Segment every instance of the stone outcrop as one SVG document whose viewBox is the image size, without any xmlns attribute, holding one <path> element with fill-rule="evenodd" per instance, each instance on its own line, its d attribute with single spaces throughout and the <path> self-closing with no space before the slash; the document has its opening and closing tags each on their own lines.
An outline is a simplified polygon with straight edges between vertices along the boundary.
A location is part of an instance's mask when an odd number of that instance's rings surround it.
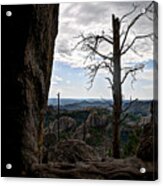
<svg viewBox="0 0 163 186">
<path fill-rule="evenodd" d="M 89 131 L 85 124 L 86 123 L 84 123 L 80 125 L 76 130 L 73 135 L 73 138 L 76 139 L 84 140 L 88 137 L 90 136 Z"/>
<path fill-rule="evenodd" d="M 44 146 L 47 148 L 51 147 L 49 146 L 54 146 L 57 142 L 57 137 L 56 133 L 46 133 L 44 137 Z"/>
<path fill-rule="evenodd" d="M 44 130 L 44 146 L 48 149 L 54 146 L 58 141 L 58 121 L 57 119 L 53 122 L 49 123 L 49 124 Z M 74 132 L 76 128 L 76 122 L 73 118 L 65 116 L 64 116 L 59 119 L 59 132 L 60 138 L 62 138 L 67 139 L 72 138 L 72 132 Z"/>
<path fill-rule="evenodd" d="M 3 162 L 2 169 L 2 176 L 21 176 L 22 174 L 29 175 L 32 164 L 38 163 L 41 155 L 41 147 L 43 139 L 43 130 L 44 116 L 46 111 L 49 87 L 52 68 L 54 45 L 58 30 L 58 4 L 53 5 L 24 5 L 2 6 L 2 70 L 3 74 L 2 83 L 2 93 L 3 101 L 2 105 L 3 119 L 4 128 L 3 126 L 2 146 L 3 150 L 2 155 Z M 5 170 L 6 163 L 12 163 L 13 168 L 10 172 Z M 7 18 L 6 13 L 9 9 L 12 13 L 12 16 Z"/>
<path fill-rule="evenodd" d="M 97 112 L 93 111 L 95 112 L 90 113 L 90 114 L 87 119 L 86 121 L 86 125 L 90 127 L 106 127 L 108 124 L 108 120 L 107 116 L 103 115 L 100 117 Z"/>
<path fill-rule="evenodd" d="M 74 163 L 62 162 L 58 162 L 40 165 L 34 165 L 33 168 L 33 173 L 35 177 L 59 178 L 88 179 L 108 179 L 135 180 L 154 180 L 156 179 L 155 174 L 157 171 L 157 169 L 153 169 L 153 165 L 149 162 L 145 162 L 135 157 L 131 157 L 133 158 L 123 159 L 115 159 L 111 158 L 104 162 L 97 161 L 95 162 L 78 162 Z M 140 173 L 140 168 L 143 168 L 141 167 L 145 167 L 147 171 L 144 174 Z"/>
<path fill-rule="evenodd" d="M 100 159 L 97 153 L 93 148 L 88 145 L 83 141 L 75 139 L 69 139 L 71 140 L 67 140 L 59 142 L 54 148 L 49 149 L 48 154 L 48 160 L 51 162 L 61 162 L 70 163 L 87 162 L 96 162 L 100 161 Z"/>
<path fill-rule="evenodd" d="M 91 130 L 92 128 L 96 128 L 98 130 L 99 128 L 100 132 L 102 130 L 106 131 L 105 130 L 109 128 L 108 125 L 109 127 L 109 120 L 108 116 L 105 115 L 99 116 L 97 112 L 96 111 L 92 111 L 94 112 L 91 112 L 88 116 L 87 120 L 77 128 L 73 136 L 75 138 L 83 140 L 87 139 L 91 137 Z"/>
<path fill-rule="evenodd" d="M 60 116 L 59 123 L 59 128 L 60 132 L 64 132 L 62 131 L 66 132 L 73 131 L 71 132 L 75 131 L 76 127 L 76 122 L 73 118 L 66 116 L 62 116 L 61 118 Z M 55 121 L 50 123 L 46 130 L 46 133 L 57 133 L 58 127 L 57 129 L 58 122 L 57 118 Z"/>
</svg>

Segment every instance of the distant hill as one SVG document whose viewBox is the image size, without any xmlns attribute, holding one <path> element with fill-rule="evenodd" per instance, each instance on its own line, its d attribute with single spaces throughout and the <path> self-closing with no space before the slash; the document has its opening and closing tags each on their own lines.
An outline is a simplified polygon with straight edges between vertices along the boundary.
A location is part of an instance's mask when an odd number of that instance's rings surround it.
<svg viewBox="0 0 163 186">
<path fill-rule="evenodd" d="M 77 102 L 74 102 L 74 99 L 73 102 L 74 103 L 66 104 L 61 104 L 60 108 L 64 110 L 80 110 L 82 109 L 96 107 L 101 108 L 105 108 L 110 109 L 110 107 L 109 102 L 97 101 L 91 101 L 93 100 L 89 101 L 85 100 L 81 101 L 77 100 Z M 54 105 L 53 108 L 57 108 L 57 105 Z"/>
<path fill-rule="evenodd" d="M 91 99 L 62 99 L 61 98 L 60 103 L 61 101 L 60 106 L 61 104 L 60 109 L 63 110 L 67 110 L 71 111 L 76 110 L 81 110 L 87 108 L 94 108 L 92 107 L 101 108 L 105 108 L 109 110 L 113 109 L 112 108 L 111 106 L 112 102 L 111 100 Z M 133 103 L 130 108 L 126 111 L 134 114 L 149 115 L 150 113 L 150 105 L 151 101 L 147 100 L 140 100 L 138 101 Z M 52 105 L 55 110 L 57 107 L 57 99 L 49 99 L 48 101 L 48 105 Z M 128 100 L 124 100 L 126 101 L 123 101 L 123 107 L 124 109 L 129 106 L 129 102 Z"/>
<path fill-rule="evenodd" d="M 151 101 L 147 100 L 147 101 L 142 100 L 144 101 L 141 100 L 140 101 L 134 102 L 129 109 L 128 112 L 135 114 L 140 114 L 146 116 L 144 115 L 149 115 L 150 113 L 150 107 Z M 124 102 L 123 104 L 123 108 L 126 108 L 129 104 L 128 100 L 127 102 Z"/>
<path fill-rule="evenodd" d="M 60 104 L 63 105 L 71 104 L 75 103 L 80 102 L 83 100 L 81 99 L 75 99 L 64 98 L 60 99 Z M 56 106 L 57 105 L 57 101 L 59 101 L 55 98 L 52 98 L 48 99 L 48 105 Z"/>
</svg>

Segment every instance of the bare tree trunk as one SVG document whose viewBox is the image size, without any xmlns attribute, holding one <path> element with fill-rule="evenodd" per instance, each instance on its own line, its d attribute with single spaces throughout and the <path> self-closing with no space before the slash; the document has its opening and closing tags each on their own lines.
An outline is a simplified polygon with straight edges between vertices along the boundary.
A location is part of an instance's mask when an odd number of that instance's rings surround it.
<svg viewBox="0 0 163 186">
<path fill-rule="evenodd" d="M 113 85 L 112 89 L 113 95 L 113 157 L 116 158 L 120 158 L 120 142 L 119 135 L 120 121 L 122 102 L 121 83 L 121 73 L 120 48 L 120 23 L 118 18 L 115 18 L 114 14 L 112 17 L 113 29 L 113 68 Z"/>
</svg>

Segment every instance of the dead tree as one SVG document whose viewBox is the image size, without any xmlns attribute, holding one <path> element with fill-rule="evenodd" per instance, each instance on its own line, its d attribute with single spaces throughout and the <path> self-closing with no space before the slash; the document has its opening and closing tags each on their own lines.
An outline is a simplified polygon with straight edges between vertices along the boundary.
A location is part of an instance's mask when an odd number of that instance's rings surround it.
<svg viewBox="0 0 163 186">
<path fill-rule="evenodd" d="M 101 69 L 106 69 L 109 75 L 106 78 L 109 84 L 112 91 L 113 103 L 113 139 L 112 143 L 113 147 L 113 158 L 120 158 L 120 145 L 119 130 L 121 122 L 124 121 L 127 116 L 126 112 L 128 108 L 123 111 L 122 108 L 122 86 L 125 81 L 130 74 L 133 78 L 132 83 L 136 80 L 135 76 L 137 71 L 144 69 L 144 64 L 138 64 L 133 66 L 127 67 L 121 67 L 121 57 L 130 51 L 134 52 L 135 54 L 139 55 L 139 53 L 134 47 L 136 42 L 148 38 L 153 39 L 154 32 L 141 35 L 137 35 L 129 42 L 128 40 L 132 27 L 136 24 L 138 20 L 145 16 L 150 20 L 150 13 L 152 12 L 155 5 L 152 1 L 145 9 L 137 14 L 131 21 L 127 27 L 126 30 L 122 30 L 122 25 L 126 18 L 127 18 L 137 11 L 139 6 L 133 5 L 133 10 L 132 10 L 120 18 L 119 18 L 112 14 L 112 36 L 111 36 L 103 31 L 100 35 L 95 34 L 91 33 L 86 35 L 82 34 L 78 36 L 79 40 L 74 48 L 74 49 L 79 48 L 87 53 L 86 62 L 89 58 L 91 62 L 96 61 L 95 63 L 87 65 L 86 68 L 89 72 L 88 74 L 90 79 L 89 84 L 90 82 L 90 89 L 93 85 L 97 73 Z M 100 49 L 101 44 L 105 44 L 112 50 L 105 54 Z M 129 106 L 136 100 L 130 101 Z M 122 77 L 122 71 L 124 71 L 124 76 Z M 122 113 L 126 113 L 122 116 Z"/>
<path fill-rule="evenodd" d="M 118 18 L 115 18 L 114 14 L 112 17 L 113 37 L 113 77 L 113 84 L 112 88 L 113 100 L 113 155 L 115 158 L 119 158 L 120 156 L 119 137 L 119 133 L 120 119 L 122 108 L 122 99 L 121 80 L 121 59 L 120 40 L 120 22 Z"/>
</svg>

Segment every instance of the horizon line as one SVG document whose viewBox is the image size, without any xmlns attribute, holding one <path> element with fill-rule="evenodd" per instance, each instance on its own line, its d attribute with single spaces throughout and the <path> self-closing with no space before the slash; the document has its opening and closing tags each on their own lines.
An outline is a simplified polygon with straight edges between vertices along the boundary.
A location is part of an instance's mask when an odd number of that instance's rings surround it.
<svg viewBox="0 0 163 186">
<path fill-rule="evenodd" d="M 107 100 L 114 100 L 111 98 L 106 98 L 92 97 L 87 97 L 89 98 L 85 97 L 81 97 L 83 98 L 78 97 L 72 98 L 74 97 L 62 97 L 59 99 L 94 99 Z M 153 98 L 146 98 L 148 99 L 142 98 L 135 98 L 131 100 L 133 100 L 138 99 L 138 101 L 141 100 L 150 101 L 155 99 Z M 51 99 L 57 99 L 57 97 L 52 97 L 48 98 L 48 100 Z M 125 100 L 129 100 L 131 99 L 122 99 Z"/>
</svg>

